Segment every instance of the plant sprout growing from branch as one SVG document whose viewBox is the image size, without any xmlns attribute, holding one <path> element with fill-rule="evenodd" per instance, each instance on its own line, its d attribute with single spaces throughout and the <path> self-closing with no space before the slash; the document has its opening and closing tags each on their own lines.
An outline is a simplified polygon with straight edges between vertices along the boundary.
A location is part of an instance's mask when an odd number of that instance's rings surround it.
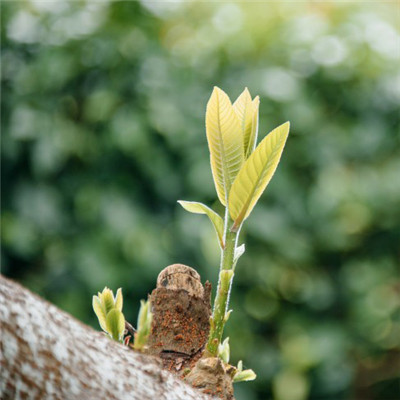
<svg viewBox="0 0 400 400">
<path fill-rule="evenodd" d="M 238 245 L 239 235 L 243 222 L 247 219 L 261 195 L 270 181 L 278 165 L 289 131 L 289 121 L 272 130 L 256 147 L 258 124 L 259 97 L 252 99 L 247 87 L 233 104 L 225 92 L 215 86 L 207 105 L 206 118 L 206 131 L 213 178 L 218 198 L 225 208 L 224 219 L 219 215 L 202 203 L 185 201 L 179 201 L 183 208 L 192 213 L 205 214 L 209 217 L 217 234 L 218 240 L 221 250 L 221 259 L 218 285 L 212 313 L 210 320 L 210 331 L 204 357 L 220 357 L 226 360 L 229 352 L 228 341 L 221 345 L 224 327 L 232 311 L 228 311 L 229 296 L 236 266 L 238 260 L 245 250 L 244 244 Z M 239 364 L 237 370 L 239 374 L 234 381 L 254 379 L 253 375 L 249 378 Z"/>
<path fill-rule="evenodd" d="M 136 331 L 126 320 L 122 312 L 123 304 L 122 288 L 118 289 L 115 297 L 109 288 L 105 287 L 101 293 L 93 296 L 92 305 L 101 327 L 106 334 L 115 341 L 129 345 L 130 336 L 124 337 L 129 331 L 133 331 L 134 342 L 132 347 L 136 350 L 141 351 L 145 350 L 151 327 L 152 315 L 150 301 L 141 300 Z"/>
<path fill-rule="evenodd" d="M 218 284 L 211 317 L 209 334 L 203 355 L 196 365 L 209 361 L 223 363 L 231 383 L 256 379 L 256 374 L 250 369 L 244 370 L 240 360 L 236 368 L 229 364 L 230 352 L 229 337 L 222 342 L 223 330 L 231 312 L 228 308 L 230 292 L 237 262 L 245 250 L 244 244 L 238 245 L 239 234 L 242 226 L 270 181 L 278 165 L 289 131 L 289 122 L 282 124 L 269 133 L 257 146 L 259 97 L 252 99 L 247 87 L 233 104 L 225 92 L 215 86 L 207 106 L 206 117 L 206 131 L 213 178 L 218 198 L 225 209 L 224 218 L 202 203 L 178 200 L 180 204 L 189 212 L 207 215 L 213 224 L 221 251 L 221 259 Z M 123 301 L 121 289 L 118 289 L 116 296 L 106 287 L 103 292 L 93 297 L 93 307 L 102 328 L 111 338 L 129 346 L 130 335 L 124 338 L 128 331 L 134 335 L 133 349 L 144 352 L 149 350 L 148 340 L 152 330 L 153 313 L 150 301 L 142 301 L 136 331 L 125 320 L 122 310 Z"/>
<path fill-rule="evenodd" d="M 122 292 L 119 288 L 114 298 L 113 292 L 109 288 L 105 287 L 101 293 L 99 291 L 97 296 L 93 296 L 92 305 L 101 327 L 111 338 L 117 341 L 122 342 L 125 329 L 125 319 L 122 312 L 123 302 Z"/>
</svg>

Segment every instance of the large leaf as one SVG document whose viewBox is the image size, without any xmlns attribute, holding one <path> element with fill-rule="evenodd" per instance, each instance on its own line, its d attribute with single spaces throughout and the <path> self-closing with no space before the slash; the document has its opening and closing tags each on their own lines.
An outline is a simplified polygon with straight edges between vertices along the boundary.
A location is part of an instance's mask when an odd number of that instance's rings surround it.
<svg viewBox="0 0 400 400">
<path fill-rule="evenodd" d="M 220 89 L 215 86 L 213 92 L 207 105 L 206 118 L 206 130 L 208 143 L 210 152 L 211 168 L 216 189 L 219 199 L 223 205 L 226 205 L 230 189 L 234 180 L 240 169 L 244 160 L 244 151 L 240 124 L 228 96 Z"/>
<path fill-rule="evenodd" d="M 289 132 L 289 122 L 278 127 L 268 134 L 261 142 L 255 150 L 245 162 L 242 168 L 236 178 L 232 186 L 229 197 L 228 207 L 231 217 L 234 221 L 234 229 L 238 227 L 248 216 L 271 179 L 277 167 Z"/>
<path fill-rule="evenodd" d="M 222 218 L 215 212 L 204 204 L 198 202 L 194 202 L 178 200 L 178 203 L 186 210 L 193 213 L 202 214 L 206 214 L 211 221 L 217 234 L 221 248 L 224 248 L 223 238 L 224 232 L 224 223 Z"/>
</svg>

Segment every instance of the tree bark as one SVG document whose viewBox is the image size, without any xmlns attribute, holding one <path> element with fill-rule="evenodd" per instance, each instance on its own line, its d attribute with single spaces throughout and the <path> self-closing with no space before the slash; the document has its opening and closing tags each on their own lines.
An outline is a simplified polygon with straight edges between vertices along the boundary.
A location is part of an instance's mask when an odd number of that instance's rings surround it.
<svg viewBox="0 0 400 400">
<path fill-rule="evenodd" d="M 161 368 L 161 361 L 157 358 L 137 353 L 111 340 L 101 333 L 93 330 L 21 286 L 0 275 L 1 370 L 0 375 L 0 399 L 96 399 L 121 400 L 126 399 L 151 400 L 155 399 L 172 400 L 210 400 L 210 397 L 200 392 Z"/>
</svg>

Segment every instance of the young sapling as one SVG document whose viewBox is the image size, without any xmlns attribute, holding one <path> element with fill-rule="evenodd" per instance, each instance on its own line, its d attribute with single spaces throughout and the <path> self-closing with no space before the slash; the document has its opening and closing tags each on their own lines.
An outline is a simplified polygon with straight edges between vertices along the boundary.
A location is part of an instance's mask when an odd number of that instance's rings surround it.
<svg viewBox="0 0 400 400">
<path fill-rule="evenodd" d="M 229 358 L 229 344 L 226 340 L 221 345 L 224 327 L 230 315 L 228 309 L 230 292 L 237 262 L 245 250 L 244 244 L 238 245 L 239 235 L 243 222 L 247 219 L 261 195 L 270 181 L 278 165 L 289 131 L 289 121 L 272 130 L 256 147 L 258 128 L 259 96 L 252 99 L 247 87 L 233 104 L 225 92 L 215 86 L 207 105 L 206 116 L 206 132 L 210 156 L 212 174 L 218 198 L 225 209 L 223 218 L 204 204 L 196 202 L 179 201 L 183 208 L 192 213 L 206 214 L 213 224 L 221 251 L 219 279 L 210 322 L 210 331 L 204 357 L 220 357 L 227 365 Z M 255 379 L 255 373 L 250 370 L 243 371 L 240 361 L 234 375 L 234 381 Z"/>
</svg>

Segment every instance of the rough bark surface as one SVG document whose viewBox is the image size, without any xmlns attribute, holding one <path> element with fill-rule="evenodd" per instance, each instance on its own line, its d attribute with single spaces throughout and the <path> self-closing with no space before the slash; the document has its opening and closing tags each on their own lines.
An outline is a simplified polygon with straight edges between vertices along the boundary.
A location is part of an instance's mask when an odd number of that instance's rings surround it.
<svg viewBox="0 0 400 400">
<path fill-rule="evenodd" d="M 109 339 L 102 334 L 91 329 L 19 285 L 0 275 L 1 370 L 0 375 L 0 399 L 7 399 L 122 399 L 207 400 L 211 399 L 180 380 L 168 372 L 161 369 L 161 361 L 155 358 L 137 353 Z"/>
<path fill-rule="evenodd" d="M 186 368 L 193 368 L 196 362 L 202 355 L 209 331 L 209 321 L 211 314 L 211 285 L 208 281 L 203 287 L 199 275 L 193 268 L 180 264 L 173 264 L 161 271 L 157 280 L 157 288 L 153 290 L 149 298 L 152 306 L 153 318 L 151 331 L 148 343 L 148 353 L 160 357 L 163 361 L 163 367 L 178 375 L 182 375 Z"/>
</svg>

